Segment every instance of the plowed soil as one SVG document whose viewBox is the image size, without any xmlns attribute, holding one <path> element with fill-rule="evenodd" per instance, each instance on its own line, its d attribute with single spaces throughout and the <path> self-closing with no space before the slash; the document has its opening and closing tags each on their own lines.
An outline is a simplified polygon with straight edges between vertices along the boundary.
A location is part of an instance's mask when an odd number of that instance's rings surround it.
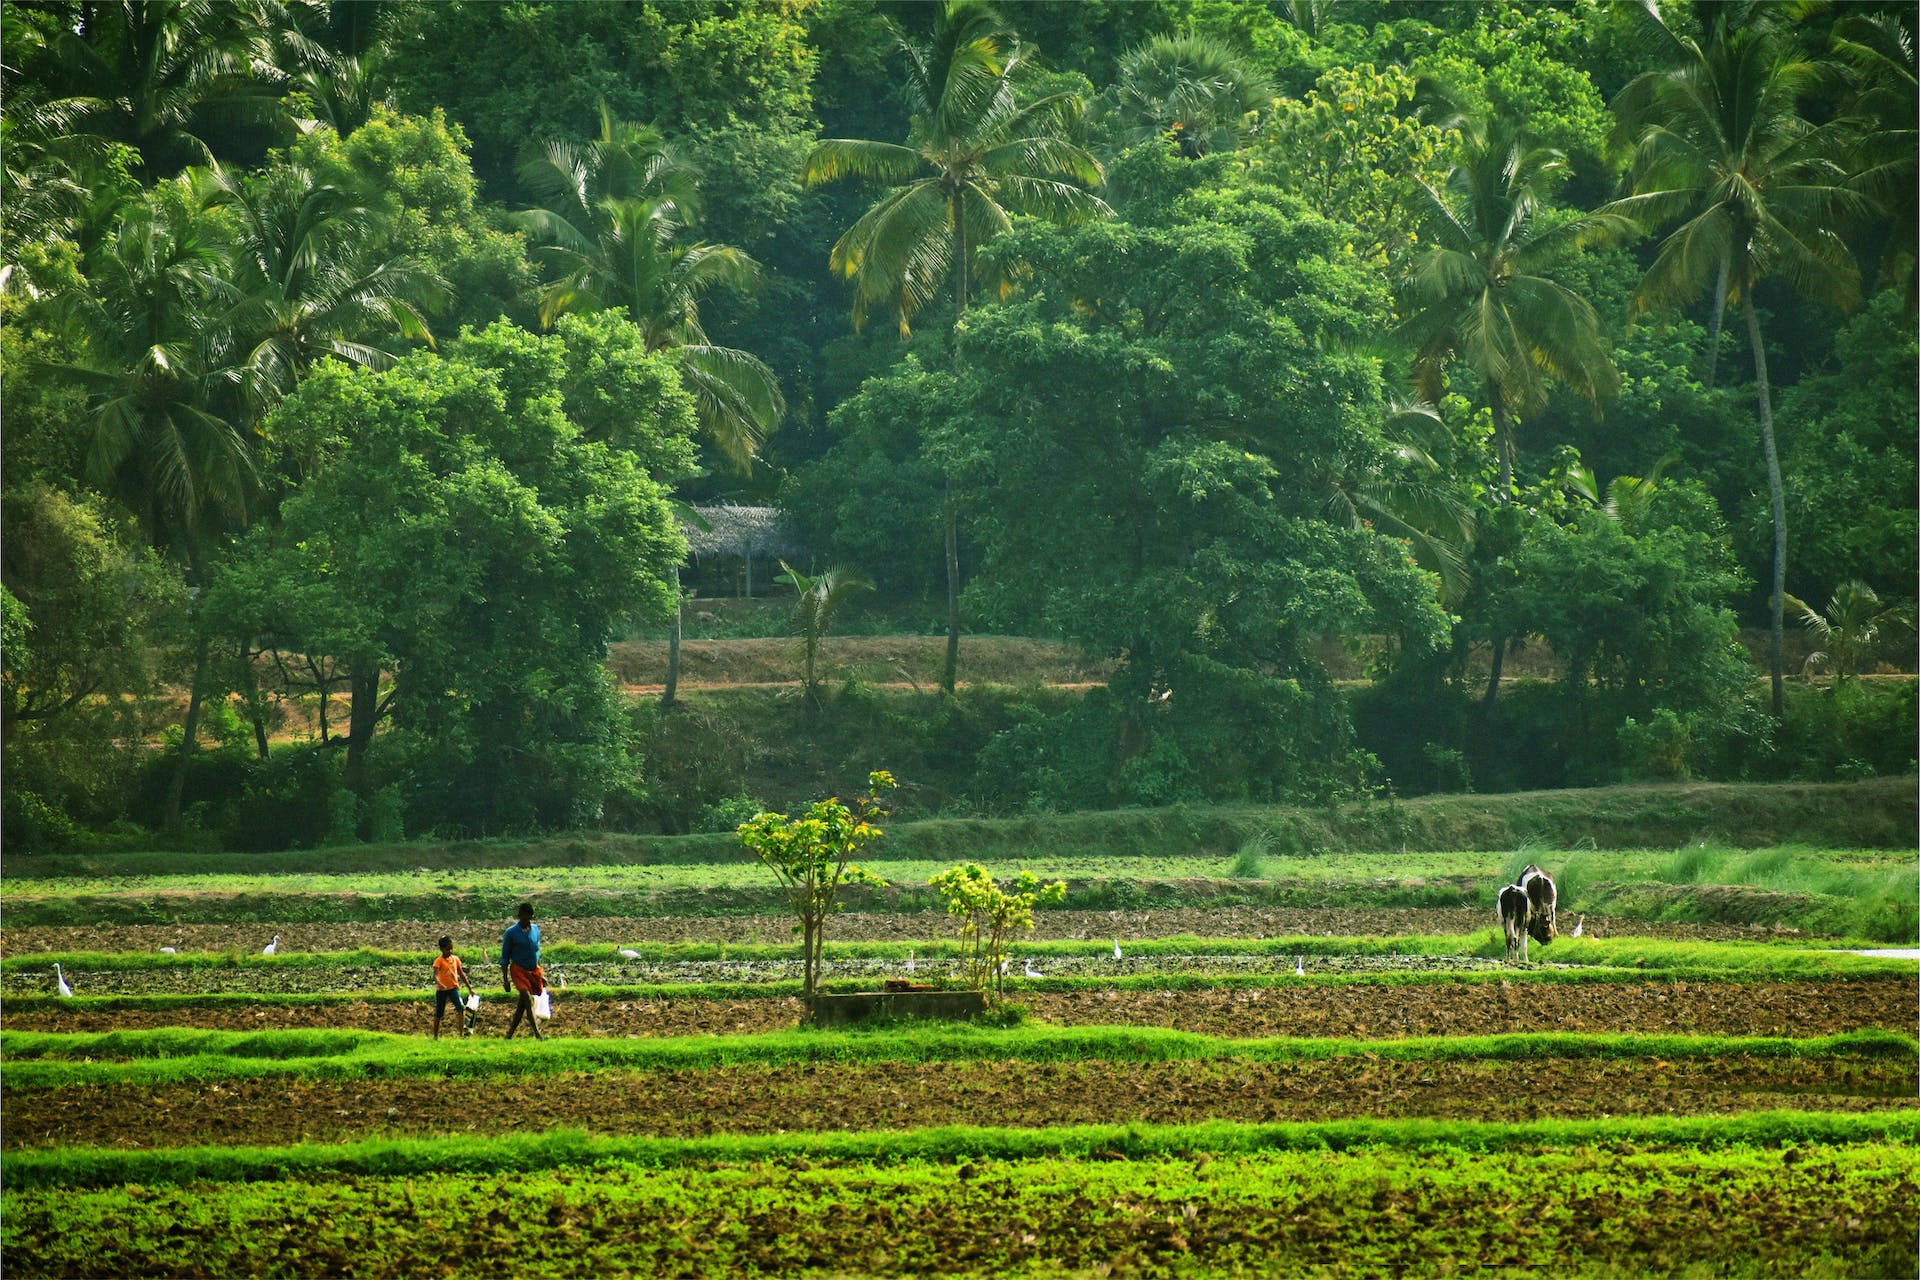
<svg viewBox="0 0 1920 1280">
<path fill-rule="evenodd" d="M 186 952 L 257 952 L 267 933 L 279 933 L 284 953 L 349 950 L 430 951 L 441 934 L 450 934 L 464 951 L 495 945 L 506 921 L 398 921 L 351 923 L 189 924 L 42 926 L 8 929 L 0 939 L 0 953 L 11 956 L 52 951 L 156 952 L 165 945 Z M 1331 910 L 1295 908 L 1225 907 L 1140 911 L 1040 911 L 1035 914 L 1034 940 L 1057 940 L 1188 936 L 1225 939 L 1294 936 L 1388 936 L 1470 934 L 1495 928 L 1490 912 L 1472 909 Z M 599 944 L 784 942 L 792 938 L 791 916 L 557 917 L 540 921 L 547 943 Z M 830 939 L 837 942 L 912 941 L 951 937 L 951 921 L 942 913 L 847 913 L 835 916 Z M 1598 937 L 1631 935 L 1676 940 L 1768 939 L 1781 933 L 1765 926 L 1653 922 L 1593 915 L 1586 919 L 1586 933 Z"/>
<path fill-rule="evenodd" d="M 963 1124 L 1023 1127 L 1111 1123 L 1118 1115 L 1139 1123 L 1318 1121 L 1361 1116 L 1529 1119 L 1720 1113 L 1794 1107 L 1847 1111 L 1917 1108 L 1914 1062 L 1881 1059 L 1749 1060 L 1724 1058 L 1697 1061 L 1545 1060 L 1393 1063 L 1362 1059 L 1280 1064 L 1226 1061 L 1139 1064 L 1003 1062 L 716 1068 L 702 1071 L 609 1072 L 491 1080 L 247 1081 L 161 1087 L 115 1085 L 7 1092 L 8 1145 L 80 1144 L 131 1147 L 216 1143 L 276 1144 L 394 1134 L 511 1133 L 569 1125 L 600 1133 L 675 1136 L 832 1130 L 900 1129 Z"/>
<path fill-rule="evenodd" d="M 1402 986 L 1332 986 L 1311 984 L 1233 991 L 1145 991 L 1023 992 L 1016 998 L 1038 1021 L 1065 1025 L 1146 1025 L 1234 1037 L 1301 1036 L 1379 1038 L 1554 1031 L 1813 1036 L 1869 1027 L 1915 1032 L 1920 1008 L 1920 980 L 1884 979 L 1836 982 L 1449 983 Z M 161 1010 L 94 1010 L 59 1007 L 9 1012 L 5 1026 L 17 1030 L 92 1032 L 174 1026 L 208 1029 L 337 1028 L 423 1034 L 431 1025 L 430 999 L 422 1002 L 202 1007 Z M 760 1032 L 795 1027 L 804 1013 L 798 999 L 704 1000 L 601 1000 L 559 995 L 552 1034 L 621 1037 Z M 481 1034 L 503 1033 L 508 1010 L 498 1001 L 482 1013 Z"/>
</svg>

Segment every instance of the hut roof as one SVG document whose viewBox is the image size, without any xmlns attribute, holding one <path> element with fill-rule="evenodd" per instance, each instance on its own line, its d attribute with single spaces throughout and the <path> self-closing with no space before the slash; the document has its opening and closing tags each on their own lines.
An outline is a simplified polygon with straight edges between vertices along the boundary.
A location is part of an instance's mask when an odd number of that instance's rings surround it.
<svg viewBox="0 0 1920 1280">
<path fill-rule="evenodd" d="M 683 522 L 682 527 L 692 556 L 743 555 L 750 549 L 756 554 L 770 556 L 796 556 L 804 553 L 805 549 L 778 508 L 770 506 L 710 505 L 693 508 L 711 527 L 707 530 Z"/>
</svg>

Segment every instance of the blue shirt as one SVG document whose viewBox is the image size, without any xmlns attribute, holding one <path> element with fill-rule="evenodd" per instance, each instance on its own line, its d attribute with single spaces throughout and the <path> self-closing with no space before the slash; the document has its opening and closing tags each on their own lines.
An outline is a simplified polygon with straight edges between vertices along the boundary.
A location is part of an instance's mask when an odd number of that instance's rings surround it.
<svg viewBox="0 0 1920 1280">
<path fill-rule="evenodd" d="M 531 924 L 524 927 L 517 921 L 504 931 L 500 964 L 504 968 L 510 963 L 519 965 L 524 969 L 530 970 L 538 966 L 540 951 L 540 933 L 537 924 Z"/>
</svg>

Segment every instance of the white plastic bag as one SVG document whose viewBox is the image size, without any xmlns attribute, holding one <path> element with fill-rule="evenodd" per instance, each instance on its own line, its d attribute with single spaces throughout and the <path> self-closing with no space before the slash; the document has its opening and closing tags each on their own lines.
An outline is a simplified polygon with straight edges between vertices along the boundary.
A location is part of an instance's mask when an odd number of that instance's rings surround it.
<svg viewBox="0 0 1920 1280">
<path fill-rule="evenodd" d="M 480 995 L 476 992 L 470 992 L 465 1002 L 466 1008 L 472 1012 L 476 1012 L 480 1009 L 481 1000 Z"/>
<path fill-rule="evenodd" d="M 550 1019 L 552 1015 L 549 992 L 543 991 L 532 997 L 532 1013 L 535 1018 L 542 1019 Z"/>
</svg>

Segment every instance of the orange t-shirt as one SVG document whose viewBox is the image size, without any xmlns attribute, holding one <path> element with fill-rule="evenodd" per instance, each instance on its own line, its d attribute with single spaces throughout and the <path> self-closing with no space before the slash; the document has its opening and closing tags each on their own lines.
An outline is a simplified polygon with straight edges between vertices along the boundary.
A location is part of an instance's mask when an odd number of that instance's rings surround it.
<svg viewBox="0 0 1920 1280">
<path fill-rule="evenodd" d="M 458 989 L 462 967 L 458 955 L 449 955 L 436 958 L 432 963 L 438 988 L 450 990 Z"/>
</svg>

